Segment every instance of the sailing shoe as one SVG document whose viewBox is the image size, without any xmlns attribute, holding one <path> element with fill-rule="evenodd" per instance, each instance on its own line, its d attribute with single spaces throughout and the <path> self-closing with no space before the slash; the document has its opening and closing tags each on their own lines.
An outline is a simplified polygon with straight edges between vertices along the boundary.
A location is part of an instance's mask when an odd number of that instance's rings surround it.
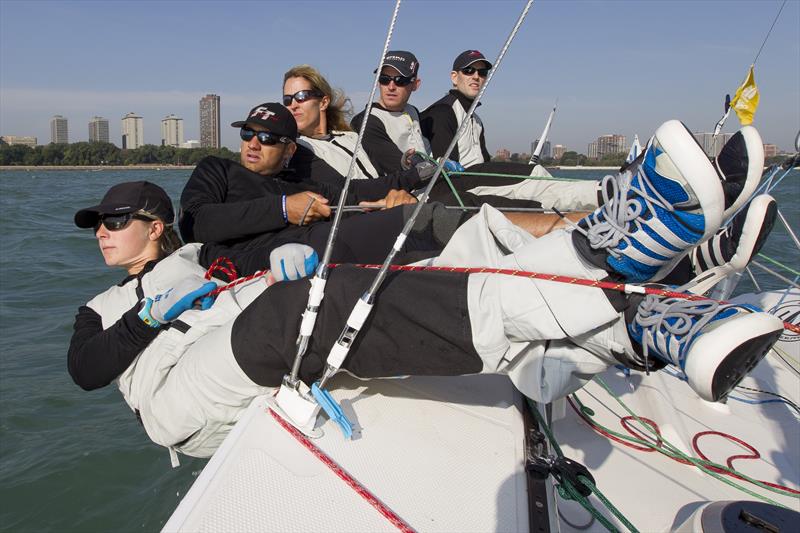
<svg viewBox="0 0 800 533">
<path fill-rule="evenodd" d="M 628 282 L 641 282 L 651 280 L 661 271 L 667 273 L 690 248 L 715 234 L 721 222 L 724 200 L 720 180 L 709 160 L 689 130 L 680 121 L 672 120 L 659 127 L 645 149 L 641 163 L 616 176 L 606 176 L 602 183 L 603 202 L 599 208 L 579 222 L 573 235 L 573 243 L 586 260 L 608 271 L 617 273 Z"/>
<path fill-rule="evenodd" d="M 781 319 L 745 304 L 725 304 L 712 300 L 690 300 L 674 298 L 665 298 L 651 295 L 644 298 L 637 308 L 635 317 L 628 326 L 629 337 L 640 345 L 645 367 L 649 367 L 650 356 L 677 367 L 684 372 L 689 385 L 706 401 L 717 401 L 723 399 L 764 356 L 779 338 L 783 330 Z"/>
<path fill-rule="evenodd" d="M 689 291 L 696 294 L 705 293 L 728 275 L 743 271 L 750 261 L 761 249 L 773 227 L 777 213 L 777 203 L 772 196 L 764 194 L 755 197 L 746 207 L 735 216 L 730 224 L 721 229 L 710 239 L 692 250 L 689 256 L 696 277 L 690 282 Z"/>
<path fill-rule="evenodd" d="M 764 153 L 763 142 L 757 130 L 752 125 L 743 127 L 728 140 L 714 160 L 713 165 L 721 181 L 725 197 L 725 210 L 723 214 L 723 221 L 727 221 L 752 195 L 756 189 L 762 176 L 764 164 Z"/>
</svg>

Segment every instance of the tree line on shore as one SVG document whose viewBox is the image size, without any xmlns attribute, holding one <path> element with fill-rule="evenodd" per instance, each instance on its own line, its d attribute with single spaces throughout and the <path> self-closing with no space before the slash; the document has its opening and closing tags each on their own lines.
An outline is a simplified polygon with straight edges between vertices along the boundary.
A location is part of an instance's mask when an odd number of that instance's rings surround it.
<svg viewBox="0 0 800 533">
<path fill-rule="evenodd" d="M 167 146 L 145 145 L 135 149 L 122 149 L 111 143 L 97 142 L 78 142 L 69 144 L 50 144 L 33 147 L 22 145 L 14 145 L 0 144 L 0 165 L 15 166 L 61 166 L 131 165 L 146 164 L 173 165 L 195 165 L 204 157 L 211 155 L 238 161 L 239 155 L 226 148 L 178 148 Z"/>
<path fill-rule="evenodd" d="M 590 159 L 586 155 L 577 153 L 576 151 L 566 151 L 560 159 L 548 158 L 541 158 L 539 163 L 545 166 L 602 166 L 606 167 L 621 166 L 627 157 L 627 153 L 622 153 L 608 154 L 598 159 Z M 519 154 L 514 152 L 507 160 L 510 162 L 528 163 L 530 155 L 525 153 Z M 506 161 L 506 160 L 495 157 L 492 161 Z"/>
</svg>

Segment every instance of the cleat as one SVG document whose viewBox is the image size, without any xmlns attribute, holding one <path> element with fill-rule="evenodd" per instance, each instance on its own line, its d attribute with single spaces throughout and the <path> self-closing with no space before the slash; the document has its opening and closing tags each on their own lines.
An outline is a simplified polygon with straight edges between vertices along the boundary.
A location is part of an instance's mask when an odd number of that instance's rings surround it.
<svg viewBox="0 0 800 533">
<path fill-rule="evenodd" d="M 783 323 L 776 317 L 747 304 L 724 304 L 711 300 L 692 301 L 683 299 L 647 296 L 638 307 L 635 318 L 627 327 L 632 340 L 638 342 L 645 367 L 649 367 L 651 355 L 661 361 L 679 368 L 685 375 L 688 383 L 702 399 L 713 402 L 723 400 L 727 395 L 760 361 L 779 338 L 783 330 Z"/>
<path fill-rule="evenodd" d="M 723 214 L 723 221 L 727 221 L 752 195 L 756 189 L 762 176 L 764 164 L 764 152 L 762 140 L 757 130 L 752 126 L 744 126 L 729 139 L 715 159 L 713 165 L 721 181 L 725 197 L 725 210 Z"/>
<path fill-rule="evenodd" d="M 712 238 L 693 249 L 689 256 L 696 277 L 689 283 L 689 291 L 696 294 L 702 294 L 708 291 L 727 276 L 743 271 L 752 259 L 761 249 L 773 227 L 777 214 L 777 203 L 772 196 L 765 194 L 755 197 L 746 208 L 734 217 L 730 224 L 719 231 Z"/>
<path fill-rule="evenodd" d="M 654 279 L 662 272 L 666 273 L 693 247 L 712 236 L 718 229 L 722 219 L 724 199 L 720 180 L 704 152 L 687 128 L 679 121 L 673 120 L 662 125 L 648 143 L 640 163 L 615 177 L 606 176 L 602 184 L 603 204 L 597 210 L 580 221 L 573 236 L 577 248 L 586 259 L 608 271 L 617 273 L 628 282 L 642 282 Z"/>
</svg>

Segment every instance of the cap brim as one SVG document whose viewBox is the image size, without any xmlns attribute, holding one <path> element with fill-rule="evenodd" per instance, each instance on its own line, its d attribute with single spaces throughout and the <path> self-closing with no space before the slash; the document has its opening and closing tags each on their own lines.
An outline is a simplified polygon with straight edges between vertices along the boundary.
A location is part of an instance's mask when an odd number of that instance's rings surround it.
<svg viewBox="0 0 800 533">
<path fill-rule="evenodd" d="M 93 228 L 97 223 L 101 214 L 124 214 L 136 212 L 138 208 L 125 204 L 102 204 L 95 206 L 79 210 L 74 217 L 74 221 L 77 227 L 82 228 Z"/>
<path fill-rule="evenodd" d="M 247 124 L 247 121 L 237 121 L 230 124 L 233 127 L 241 127 Z"/>
<path fill-rule="evenodd" d="M 412 72 L 411 73 L 407 73 L 402 70 L 395 65 L 387 63 L 385 63 L 380 66 L 381 70 L 385 67 L 389 67 L 393 69 L 398 72 L 401 76 L 409 77 L 416 76 L 416 74 Z M 374 74 L 378 72 L 377 68 L 373 73 Z"/>
<path fill-rule="evenodd" d="M 458 70 L 469 67 L 475 63 L 483 61 L 487 64 L 489 69 L 491 69 L 492 65 L 489 61 L 484 58 L 485 59 L 475 59 L 460 67 Z"/>
</svg>

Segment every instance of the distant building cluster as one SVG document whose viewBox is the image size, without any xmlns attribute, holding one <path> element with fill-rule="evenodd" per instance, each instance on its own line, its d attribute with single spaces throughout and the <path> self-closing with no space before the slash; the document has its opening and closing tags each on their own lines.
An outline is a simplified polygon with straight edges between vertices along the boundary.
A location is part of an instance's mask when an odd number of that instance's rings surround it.
<svg viewBox="0 0 800 533">
<path fill-rule="evenodd" d="M 8 145 L 21 145 L 33 147 L 37 146 L 37 137 L 33 136 L 22 136 L 7 135 L 3 136 L 0 136 L 0 140 Z"/>
<path fill-rule="evenodd" d="M 595 141 L 589 143 L 587 150 L 587 155 L 589 159 L 601 159 L 605 156 L 618 154 L 628 152 L 628 148 L 625 135 L 615 134 L 600 135 Z"/>
<path fill-rule="evenodd" d="M 208 93 L 199 100 L 200 128 L 200 140 L 185 140 L 183 119 L 173 114 L 168 115 L 161 120 L 161 145 L 179 148 L 221 147 L 220 110 L 220 96 Z M 121 148 L 126 149 L 135 149 L 144 145 L 144 118 L 131 111 L 121 118 Z M 111 142 L 108 119 L 98 116 L 93 116 L 88 123 L 88 142 Z M 61 115 L 54 115 L 50 120 L 50 143 L 69 144 L 69 130 L 68 119 Z M 38 145 L 38 139 L 32 136 L 2 135 L 0 140 L 7 145 L 23 145 L 34 147 Z"/>
<path fill-rule="evenodd" d="M 712 158 L 717 156 L 727 141 L 731 138 L 733 134 L 727 133 L 721 133 L 715 137 L 713 133 L 707 132 L 695 132 L 693 135 L 708 157 Z"/>
<path fill-rule="evenodd" d="M 511 152 L 507 149 L 503 148 L 501 148 L 496 151 L 495 155 L 495 159 L 501 161 L 505 161 L 509 160 L 511 156 Z"/>
<path fill-rule="evenodd" d="M 556 160 L 560 160 L 563 156 L 566 151 L 566 146 L 560 144 L 556 144 L 553 148 L 552 153 L 552 158 Z"/>
</svg>

